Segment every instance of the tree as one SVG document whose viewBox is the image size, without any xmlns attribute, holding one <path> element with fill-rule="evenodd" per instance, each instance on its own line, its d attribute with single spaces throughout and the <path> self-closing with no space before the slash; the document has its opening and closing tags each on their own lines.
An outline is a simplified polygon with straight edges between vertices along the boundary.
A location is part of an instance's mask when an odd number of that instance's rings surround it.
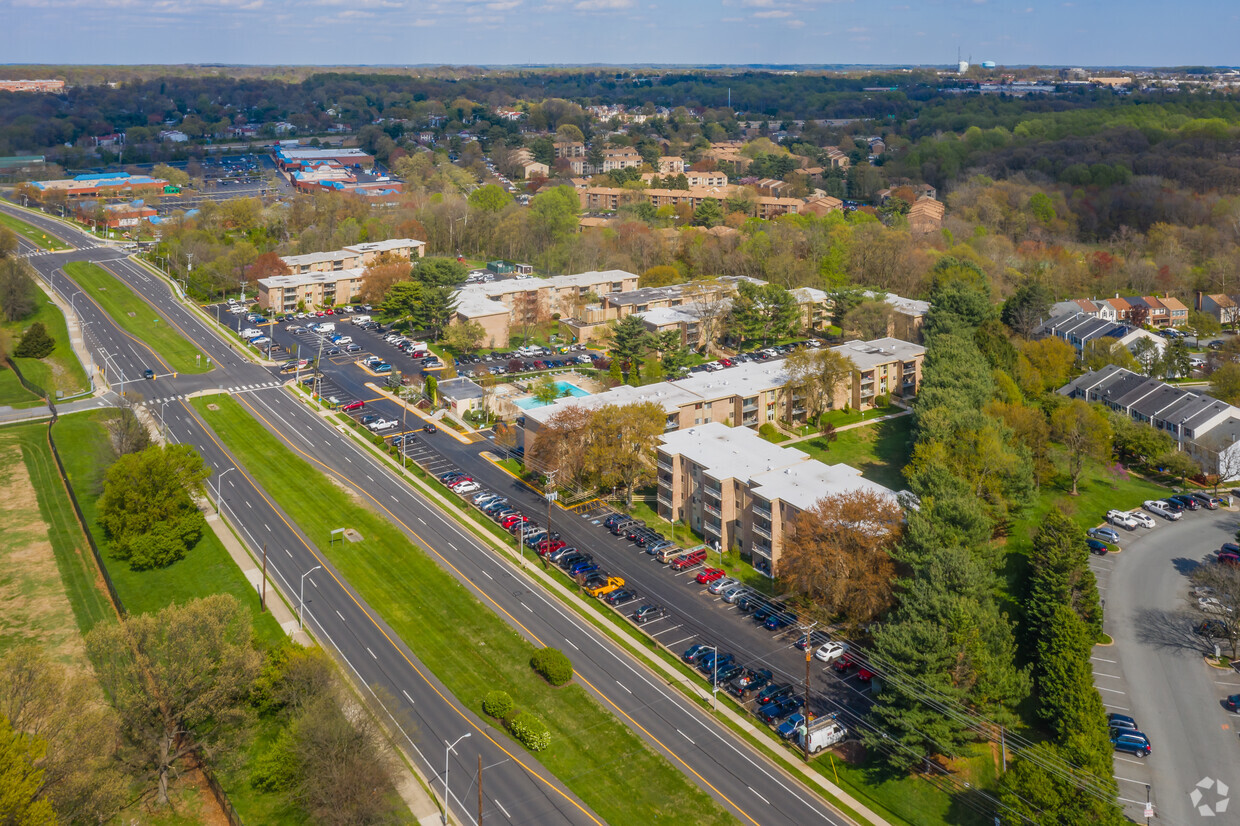
<svg viewBox="0 0 1240 826">
<path fill-rule="evenodd" d="M 531 389 L 534 397 L 538 401 L 543 404 L 549 404 L 560 398 L 560 392 L 553 377 L 549 374 L 543 374 L 534 381 Z"/>
<path fill-rule="evenodd" d="M 1079 399 L 1074 399 L 1054 411 L 1051 416 L 1051 436 L 1064 445 L 1068 472 L 1072 482 L 1071 495 L 1078 495 L 1078 484 L 1087 460 L 1104 461 L 1109 455 L 1112 439 L 1111 425 L 1101 408 Z"/>
<path fill-rule="evenodd" d="M 640 276 L 639 287 L 662 287 L 680 283 L 684 278 L 676 267 L 668 265 L 660 265 L 648 269 Z"/>
<path fill-rule="evenodd" d="M 561 484 L 570 482 L 578 488 L 585 483 L 586 452 L 594 437 L 592 431 L 593 413 L 580 405 L 570 404 L 558 407 L 538 430 L 531 445 L 527 445 L 531 465 L 547 473 L 554 473 Z"/>
<path fill-rule="evenodd" d="M 556 129 L 556 142 L 568 142 L 585 143 L 585 137 L 580 127 L 571 123 L 563 123 Z"/>
<path fill-rule="evenodd" d="M 1186 478 L 1200 475 L 1202 471 L 1200 464 L 1191 456 L 1183 451 L 1172 450 L 1158 458 L 1157 463 L 1161 470 L 1178 479 L 1182 485 Z"/>
<path fill-rule="evenodd" d="M 891 321 L 894 315 L 894 310 L 892 306 L 883 301 L 863 301 L 844 315 L 840 324 L 845 336 L 856 336 L 864 340 L 870 340 L 887 336 L 891 328 Z"/>
<path fill-rule="evenodd" d="M 500 186 L 493 184 L 487 184 L 476 189 L 469 194 L 467 200 L 471 208 L 486 213 L 497 213 L 513 202 L 512 196 Z"/>
<path fill-rule="evenodd" d="M 165 164 L 157 164 L 152 168 L 151 175 L 153 177 L 165 180 L 177 187 L 186 187 L 190 185 L 191 177 L 188 172 Z"/>
<path fill-rule="evenodd" d="M 14 351 L 14 355 L 20 358 L 30 358 L 41 359 L 50 355 L 56 347 L 56 342 L 48 333 L 43 323 L 35 321 L 23 334 L 20 341 Z"/>
<path fill-rule="evenodd" d="M 359 296 L 364 302 L 372 304 L 382 304 L 394 285 L 410 281 L 412 274 L 412 268 L 410 262 L 400 259 L 393 259 L 385 255 L 367 267 L 363 274 L 363 281 Z"/>
<path fill-rule="evenodd" d="M 245 702 L 260 666 L 260 658 L 251 646 L 250 614 L 233 596 L 220 594 L 163 609 L 156 613 L 132 615 L 119 622 L 97 624 L 85 639 L 99 679 L 120 716 L 122 729 L 135 766 L 150 772 L 160 805 L 169 804 L 168 779 L 176 763 L 198 746 L 210 749 L 225 728 L 244 716 Z"/>
<path fill-rule="evenodd" d="M 58 819 L 50 801 L 39 798 L 39 790 L 43 780 L 43 772 L 36 767 L 42 758 L 47 745 L 39 738 L 29 736 L 14 730 L 7 719 L 0 715 L 0 822 L 17 826 L 56 826 Z"/>
<path fill-rule="evenodd" d="M 67 823 L 105 823 L 118 813 L 128 798 L 128 782 L 117 759 L 118 720 L 113 708 L 101 701 L 93 677 L 77 673 L 52 660 L 34 644 L 24 644 L 11 649 L 0 660 L 0 719 L 7 720 L 15 731 L 44 742 L 43 752 L 33 765 L 43 775 L 36 797 L 50 802 L 58 817 Z M 0 813 L 0 822 L 9 822 Z"/>
<path fill-rule="evenodd" d="M 428 287 L 456 288 L 463 284 L 467 276 L 467 270 L 464 265 L 452 258 L 422 258 L 413 269 L 412 275 L 415 280 Z"/>
<path fill-rule="evenodd" d="M 7 227 L 0 227 L 0 258 L 4 258 L 18 254 L 20 247 L 17 234 Z"/>
<path fill-rule="evenodd" d="M 776 284 L 757 284 L 747 281 L 738 283 L 737 295 L 733 298 L 731 314 L 736 331 L 734 338 L 765 343 L 777 339 L 786 337 L 794 331 L 800 319 L 800 310 L 793 295 L 786 289 Z"/>
<path fill-rule="evenodd" d="M 1042 524 L 1034 538 L 1029 558 L 1030 577 L 1028 597 L 1025 601 L 1025 621 L 1032 649 L 1036 651 L 1047 638 L 1055 610 L 1061 606 L 1068 606 L 1085 625 L 1093 641 L 1102 640 L 1102 611 L 1095 577 L 1089 566 L 1089 553 L 1084 532 L 1074 521 L 1060 511 L 1052 508 L 1043 518 Z"/>
<path fill-rule="evenodd" d="M 256 283 L 259 279 L 280 276 L 289 275 L 291 271 L 281 256 L 273 251 L 269 251 L 259 254 L 245 269 L 246 280 L 251 284 Z"/>
<path fill-rule="evenodd" d="M 1228 362 L 1222 364 L 1211 374 L 1210 395 L 1228 404 L 1240 404 L 1240 363 Z"/>
<path fill-rule="evenodd" d="M 1211 596 L 1232 610 L 1212 615 L 1211 619 L 1217 620 L 1223 632 L 1223 638 L 1230 646 L 1230 656 L 1234 661 L 1240 654 L 1240 611 L 1235 610 L 1240 606 L 1240 566 L 1215 561 L 1198 565 L 1190 574 L 1190 579 L 1194 585 L 1204 589 L 1209 588 Z"/>
<path fill-rule="evenodd" d="M 1004 304 L 999 318 L 1016 334 L 1024 338 L 1031 338 L 1038 325 L 1048 318 L 1052 297 L 1050 291 L 1041 284 L 1032 283 L 1021 286 Z"/>
<path fill-rule="evenodd" d="M 1108 415 L 1112 425 L 1114 449 L 1121 461 L 1134 461 L 1146 465 L 1174 449 L 1174 442 L 1170 434 L 1162 430 L 1154 428 L 1145 423 L 1136 422 L 1128 416 L 1113 412 Z"/>
<path fill-rule="evenodd" d="M 658 403 L 640 402 L 626 405 L 607 405 L 594 411 L 591 424 L 593 435 L 586 449 L 585 466 L 587 476 L 600 488 L 622 487 L 626 494 L 626 503 L 631 504 L 634 489 L 650 483 L 655 477 L 655 451 L 659 437 L 665 432 L 666 414 Z"/>
<path fill-rule="evenodd" d="M 1089 655 L 1096 638 L 1068 605 L 1059 604 L 1052 609 L 1038 652 L 1037 663 L 1034 673 L 1039 702 L 1039 715 L 1055 734 L 1058 742 L 1066 742 L 1075 736 L 1092 731 L 1105 736 L 1105 713 L 1099 696 L 1093 684 L 1093 675 Z"/>
<path fill-rule="evenodd" d="M 1076 353 L 1071 345 L 1059 338 L 1048 337 L 1033 341 L 1017 341 L 1017 348 L 1034 372 L 1025 377 L 1020 375 L 1021 371 L 1018 367 L 1018 376 L 1023 389 L 1035 395 L 1056 390 L 1066 384 L 1075 369 Z"/>
<path fill-rule="evenodd" d="M 1143 327 L 1149 317 L 1149 309 L 1143 305 L 1137 305 L 1133 304 L 1124 313 L 1123 320 L 1132 327 L 1137 328 Z"/>
<path fill-rule="evenodd" d="M 858 489 L 822 498 L 797 516 L 780 562 L 778 574 L 785 583 L 808 602 L 811 612 L 825 620 L 839 616 L 854 627 L 859 627 L 884 613 L 891 604 L 895 567 L 888 552 L 902 536 L 904 515 L 894 496 L 868 489 Z"/>
<path fill-rule="evenodd" d="M 1214 315 L 1196 310 L 1188 311 L 1187 326 L 1194 332 L 1197 339 L 1218 335 L 1223 327 Z"/>
<path fill-rule="evenodd" d="M 692 354 L 688 347 L 684 344 L 682 334 L 679 329 L 669 329 L 655 335 L 652 339 L 652 347 L 661 355 L 661 368 L 666 375 L 676 376 L 686 367 Z"/>
<path fill-rule="evenodd" d="M 150 446 L 140 452 L 123 455 L 109 467 L 105 477 L 103 494 L 98 501 L 99 520 L 109 536 L 111 555 L 128 562 L 136 570 L 166 566 L 184 557 L 186 551 L 197 543 L 205 526 L 205 520 L 192 498 L 199 493 L 210 472 L 192 446 L 178 444 L 166 446 Z"/>
<path fill-rule="evenodd" d="M 125 405 L 120 407 L 116 415 L 106 423 L 111 437 L 113 452 L 117 457 L 127 454 L 139 452 L 147 448 L 151 444 L 149 432 L 139 419 L 131 406 Z"/>
<path fill-rule="evenodd" d="M 580 199 L 574 187 L 568 186 L 558 186 L 542 191 L 531 199 L 528 214 L 530 230 L 536 243 L 544 250 L 575 235 L 578 228 L 578 218 L 581 208 Z"/>
<path fill-rule="evenodd" d="M 472 353 L 481 348 L 485 340 L 486 334 L 485 330 L 481 324 L 475 321 L 469 320 L 464 321 L 457 319 L 449 324 L 445 329 L 443 339 L 445 344 L 458 352 L 467 354 Z"/>
<path fill-rule="evenodd" d="M 6 321 L 15 321 L 27 317 L 34 311 L 37 289 L 31 275 L 30 265 L 24 259 L 10 257 L 0 259 L 0 308 Z"/>
<path fill-rule="evenodd" d="M 1099 370 L 1109 365 L 1114 365 L 1135 372 L 1142 372 L 1144 368 L 1127 348 L 1119 344 L 1117 339 L 1107 337 L 1088 341 L 1085 345 L 1082 356 L 1085 368 L 1090 371 Z"/>
<path fill-rule="evenodd" d="M 705 197 L 694 211 L 693 216 L 693 225 L 711 228 L 720 224 L 723 220 L 723 215 L 717 200 Z"/>
<path fill-rule="evenodd" d="M 635 315 L 630 315 L 615 323 L 610 329 L 608 336 L 608 351 L 613 360 L 619 361 L 625 374 L 632 373 L 635 378 L 640 376 L 641 367 L 644 356 L 649 347 L 650 336 L 641 319 Z"/>
<path fill-rule="evenodd" d="M 837 393 L 846 386 L 857 368 L 851 358 L 836 350 L 828 348 L 817 349 L 799 348 L 789 355 L 784 363 L 788 376 L 786 387 L 804 396 L 807 415 L 811 419 L 835 407 Z"/>
</svg>

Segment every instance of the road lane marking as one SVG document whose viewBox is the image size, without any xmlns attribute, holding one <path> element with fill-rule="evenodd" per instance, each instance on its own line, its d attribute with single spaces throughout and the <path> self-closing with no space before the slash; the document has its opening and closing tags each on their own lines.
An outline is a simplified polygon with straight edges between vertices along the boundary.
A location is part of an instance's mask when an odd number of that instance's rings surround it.
<svg viewBox="0 0 1240 826">
<path fill-rule="evenodd" d="M 372 650 L 368 647 L 366 649 L 373 659 L 377 661 L 377 657 Z"/>
<path fill-rule="evenodd" d="M 696 743 L 677 727 L 676 731 L 689 742 L 694 745 L 696 745 Z"/>
<path fill-rule="evenodd" d="M 770 804 L 768 800 L 756 791 L 751 787 L 747 786 L 752 793 L 760 799 L 767 805 L 769 806 Z"/>
<path fill-rule="evenodd" d="M 524 609 L 525 608 L 528 612 L 533 613 L 532 609 L 527 605 L 523 602 L 519 601 L 519 605 L 520 603 Z"/>
<path fill-rule="evenodd" d="M 625 686 L 617 680 L 616 683 L 619 686 L 628 693 L 632 695 L 632 691 Z"/>
<path fill-rule="evenodd" d="M 488 578 L 493 580 L 494 579 L 487 571 L 483 570 L 482 569 L 482 574 Z"/>
<path fill-rule="evenodd" d="M 498 800 L 493 798 L 493 802 L 495 802 L 496 806 L 502 811 L 506 819 L 511 820 L 511 816 Z"/>
<path fill-rule="evenodd" d="M 410 696 L 406 690 L 402 689 L 402 693 L 411 704 L 415 704 L 415 702 L 411 696 Z"/>
<path fill-rule="evenodd" d="M 339 618 L 343 621 L 345 621 L 345 619 L 339 610 L 334 611 L 336 612 Z"/>
<path fill-rule="evenodd" d="M 565 638 L 565 642 L 569 645 L 576 650 L 580 650 L 572 641 Z"/>
</svg>

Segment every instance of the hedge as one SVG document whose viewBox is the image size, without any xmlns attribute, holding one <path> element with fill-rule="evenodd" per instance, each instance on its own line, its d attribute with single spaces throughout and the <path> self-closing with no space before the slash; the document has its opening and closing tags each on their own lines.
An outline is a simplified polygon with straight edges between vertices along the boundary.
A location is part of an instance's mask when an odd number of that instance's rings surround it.
<svg viewBox="0 0 1240 826">
<path fill-rule="evenodd" d="M 501 720 L 507 718 L 514 706 L 514 699 L 505 691 L 491 691 L 484 698 L 482 705 L 484 712 L 490 716 Z"/>
<path fill-rule="evenodd" d="M 539 716 L 531 712 L 521 712 L 514 717 L 509 724 L 509 730 L 516 739 L 531 751 L 541 751 L 549 746 L 551 738 L 548 728 Z"/>
<path fill-rule="evenodd" d="M 545 647 L 535 652 L 532 656 L 530 662 L 531 667 L 553 685 L 558 686 L 564 685 L 573 678 L 573 668 L 570 660 L 564 653 L 555 648 Z"/>
</svg>

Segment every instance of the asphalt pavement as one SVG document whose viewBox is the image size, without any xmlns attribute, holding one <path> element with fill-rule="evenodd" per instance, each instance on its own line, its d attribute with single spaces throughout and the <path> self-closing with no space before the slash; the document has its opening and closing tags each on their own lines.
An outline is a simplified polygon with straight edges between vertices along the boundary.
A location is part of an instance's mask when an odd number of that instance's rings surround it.
<svg viewBox="0 0 1240 826">
<path fill-rule="evenodd" d="M 177 301 L 166 283 L 112 250 L 83 250 L 31 257 L 31 262 L 71 301 L 77 287 L 57 270 L 68 260 L 97 260 L 144 296 L 212 360 L 213 369 L 206 374 L 173 376 L 155 353 L 118 330 L 99 308 L 79 297 L 73 305 L 87 324 L 87 344 L 108 367 L 110 381 L 130 387 L 152 363 L 160 377 L 141 383 L 141 395 L 159 408 L 171 438 L 197 446 L 214 470 L 213 483 L 220 485 L 223 506 L 255 553 L 266 543 L 271 573 L 289 596 L 299 593 L 302 574 L 322 564 L 324 570 L 308 574 L 305 619 L 319 637 L 333 646 L 365 685 L 381 685 L 394 701 L 393 719 L 414 719 L 418 725 L 404 730 L 427 778 L 441 778 L 439 748 L 469 730 L 474 734 L 455 748 L 452 779 L 466 789 L 481 753 L 490 801 L 484 816 L 489 822 L 534 823 L 598 823 L 595 816 L 529 755 L 458 704 L 265 495 L 214 439 L 184 400 L 187 394 L 218 389 L 234 394 L 290 446 L 368 498 L 482 600 L 531 641 L 569 648 L 578 674 L 602 702 L 743 822 L 770 824 L 847 823 L 819 798 L 772 766 L 553 599 L 499 557 L 462 532 L 458 525 L 352 441 L 277 386 L 274 372 L 244 359 L 211 328 L 215 326 Z M 56 222 L 14 212 L 72 241 L 95 243 Z M 342 384 L 365 391 L 363 379 L 374 380 L 354 365 L 341 365 Z M 452 802 L 465 817 L 473 817 L 473 802 L 459 803 Z"/>
<path fill-rule="evenodd" d="M 1105 630 L 1114 644 L 1095 647 L 1091 658 L 1097 687 L 1108 711 L 1132 716 L 1150 739 L 1153 753 L 1143 759 L 1124 753 L 1115 754 L 1115 773 L 1126 815 L 1143 822 L 1148 783 L 1157 823 L 1182 825 L 1195 823 L 1240 824 L 1240 800 L 1218 812 L 1218 802 L 1240 794 L 1240 717 L 1222 707 L 1222 698 L 1240 691 L 1240 673 L 1208 667 L 1203 656 L 1214 644 L 1192 630 L 1208 616 L 1197 609 L 1188 577 L 1196 566 L 1207 563 L 1223 542 L 1234 541 L 1240 517 L 1235 509 L 1185 511 L 1180 520 L 1169 522 L 1157 517 L 1154 529 L 1120 530 L 1122 552 L 1090 558 L 1105 606 Z M 1219 795 L 1220 780 L 1228 791 Z"/>
</svg>

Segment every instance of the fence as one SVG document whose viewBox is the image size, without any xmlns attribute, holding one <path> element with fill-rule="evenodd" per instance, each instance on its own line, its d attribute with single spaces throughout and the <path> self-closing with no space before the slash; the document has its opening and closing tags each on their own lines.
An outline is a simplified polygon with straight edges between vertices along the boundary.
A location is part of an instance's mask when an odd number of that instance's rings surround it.
<svg viewBox="0 0 1240 826">
<path fill-rule="evenodd" d="M 55 413 L 55 407 L 51 396 L 48 391 L 26 378 L 12 359 L 6 356 L 5 361 L 6 365 L 18 377 L 19 381 L 25 389 L 44 399 L 47 404 L 52 411 L 54 419 Z"/>
</svg>

